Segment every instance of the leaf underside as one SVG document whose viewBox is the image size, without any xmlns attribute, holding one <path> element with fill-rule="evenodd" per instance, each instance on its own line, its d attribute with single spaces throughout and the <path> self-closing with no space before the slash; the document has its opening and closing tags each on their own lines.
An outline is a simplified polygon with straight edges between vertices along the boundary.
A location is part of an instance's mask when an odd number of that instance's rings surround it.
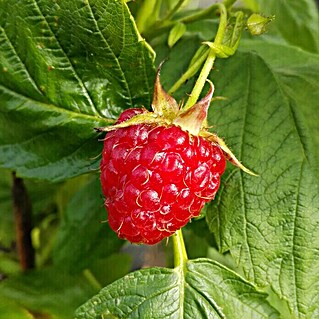
<svg viewBox="0 0 319 319">
<path fill-rule="evenodd" d="M 91 266 L 94 261 L 102 257 L 106 257 L 115 252 L 123 245 L 124 241 L 119 239 L 113 230 L 111 230 L 106 222 L 107 216 L 103 203 L 103 198 L 98 195 L 102 193 L 101 189 L 100 182 L 96 175 L 84 186 L 78 190 L 69 202 L 64 213 L 61 224 L 56 235 L 52 256 L 54 265 L 63 269 L 71 274 L 76 274 Z"/>
</svg>

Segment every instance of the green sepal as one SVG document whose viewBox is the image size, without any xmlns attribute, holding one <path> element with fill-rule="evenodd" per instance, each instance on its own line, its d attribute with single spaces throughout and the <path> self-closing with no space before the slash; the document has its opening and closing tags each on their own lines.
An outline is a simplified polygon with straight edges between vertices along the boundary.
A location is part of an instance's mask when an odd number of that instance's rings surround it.
<svg viewBox="0 0 319 319">
<path fill-rule="evenodd" d="M 227 26 L 224 35 L 223 39 L 222 44 L 227 46 L 230 48 L 235 49 L 238 47 L 242 32 L 245 26 L 244 13 L 241 11 L 239 11 L 232 15 L 231 15 L 227 22 Z"/>
<path fill-rule="evenodd" d="M 236 157 L 223 140 L 215 134 L 207 131 L 202 131 L 201 130 L 200 135 L 201 136 L 212 142 L 216 144 L 220 147 L 224 154 L 224 155 L 229 162 L 243 171 L 253 176 L 257 176 L 259 175 L 255 173 L 244 166 Z"/>
<path fill-rule="evenodd" d="M 157 72 L 155 81 L 153 99 L 152 104 L 152 108 L 155 114 L 156 114 L 161 117 L 163 117 L 170 120 L 174 119 L 178 113 L 179 109 L 179 106 L 175 99 L 166 92 L 163 88 L 160 82 L 160 68 L 162 64 L 161 64 Z"/>
<path fill-rule="evenodd" d="M 243 12 L 239 11 L 232 15 L 229 19 L 227 23 L 227 27 L 224 36 L 222 44 L 217 44 L 214 42 L 203 42 L 211 48 L 218 58 L 227 58 L 235 53 L 238 47 L 240 40 L 243 28 L 244 28 L 244 16 Z"/>
<path fill-rule="evenodd" d="M 197 136 L 206 122 L 207 118 L 207 114 L 214 91 L 214 87 L 211 81 L 209 81 L 210 85 L 210 89 L 206 96 L 190 108 L 182 112 L 174 119 L 173 124 L 179 126 L 184 130 L 187 131 L 193 135 Z"/>
<path fill-rule="evenodd" d="M 160 82 L 160 66 L 157 72 L 154 89 L 154 93 L 152 105 L 153 113 L 143 108 L 143 113 L 138 114 L 123 122 L 111 126 L 96 128 L 95 130 L 99 132 L 103 131 L 108 132 L 116 129 L 128 127 L 132 125 L 147 124 L 161 126 L 175 125 L 194 136 L 200 136 L 219 146 L 223 152 L 227 160 L 245 172 L 251 175 L 258 176 L 256 174 L 244 166 L 240 162 L 231 151 L 223 140 L 213 133 L 207 132 L 207 117 L 208 111 L 214 92 L 214 86 L 211 81 L 207 80 L 210 85 L 210 89 L 205 97 L 188 109 L 179 108 L 179 106 L 175 99 L 164 90 Z M 224 46 L 215 46 L 219 48 Z"/>
<path fill-rule="evenodd" d="M 228 46 L 220 44 L 216 44 L 213 42 L 204 42 L 204 44 L 207 44 L 214 52 L 218 58 L 227 58 L 235 53 L 236 49 L 228 47 Z"/>
<path fill-rule="evenodd" d="M 175 45 L 178 40 L 184 35 L 187 29 L 185 24 L 181 22 L 179 22 L 174 25 L 174 26 L 170 31 L 168 38 L 168 46 L 171 48 Z"/>
<path fill-rule="evenodd" d="M 266 32 L 267 31 L 267 27 L 271 21 L 275 20 L 275 16 L 270 16 L 266 17 L 260 14 L 254 13 L 248 18 L 247 23 L 247 28 L 252 35 L 260 35 Z"/>
<path fill-rule="evenodd" d="M 116 129 L 128 127 L 133 125 L 142 124 L 150 124 L 163 125 L 167 125 L 171 122 L 162 117 L 157 114 L 157 113 L 145 111 L 147 112 L 140 114 L 136 115 L 129 119 L 123 122 L 110 126 L 105 127 L 95 128 L 96 131 L 101 132 L 103 131 L 108 132 Z"/>
</svg>

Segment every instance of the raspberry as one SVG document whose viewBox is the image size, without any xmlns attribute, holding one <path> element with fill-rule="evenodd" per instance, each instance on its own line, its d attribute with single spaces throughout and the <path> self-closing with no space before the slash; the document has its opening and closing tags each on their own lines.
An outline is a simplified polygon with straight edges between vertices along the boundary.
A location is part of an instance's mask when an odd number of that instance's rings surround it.
<svg viewBox="0 0 319 319">
<path fill-rule="evenodd" d="M 121 237 L 135 243 L 155 244 L 164 238 L 169 236 L 188 223 L 191 218 L 198 216 L 204 204 L 213 199 L 219 187 L 220 177 L 225 169 L 226 160 L 220 148 L 212 143 L 199 136 L 193 136 L 175 125 L 165 126 L 159 126 L 148 124 L 137 124 L 123 128 L 119 128 L 107 134 L 104 143 L 101 165 L 101 180 L 110 227 Z M 130 109 L 122 113 L 118 121 L 123 118 L 128 119 L 129 114 L 137 114 Z"/>
<path fill-rule="evenodd" d="M 125 110 L 119 117 L 114 126 L 96 129 L 109 132 L 104 139 L 104 147 L 100 165 L 102 190 L 105 197 L 105 206 L 108 213 L 109 226 L 122 238 L 134 243 L 156 244 L 164 238 L 172 235 L 179 229 L 187 224 L 191 218 L 198 216 L 204 205 L 214 198 L 220 184 L 220 178 L 226 167 L 226 158 L 245 171 L 251 173 L 235 157 L 223 141 L 216 135 L 207 131 L 204 125 L 207 117 L 207 112 L 213 93 L 213 85 L 205 98 L 186 110 L 180 109 L 176 101 L 163 90 L 159 81 L 159 74 L 157 74 L 152 105 L 153 112 L 137 108 Z"/>
</svg>

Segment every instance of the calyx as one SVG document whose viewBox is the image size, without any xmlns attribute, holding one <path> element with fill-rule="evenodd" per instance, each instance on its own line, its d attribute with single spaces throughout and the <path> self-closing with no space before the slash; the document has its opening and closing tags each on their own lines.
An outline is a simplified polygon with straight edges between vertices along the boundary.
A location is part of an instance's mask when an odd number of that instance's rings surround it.
<svg viewBox="0 0 319 319">
<path fill-rule="evenodd" d="M 208 80 L 210 88 L 206 96 L 191 107 L 185 110 L 177 103 L 175 99 L 164 90 L 160 82 L 160 69 L 158 69 L 154 87 L 152 106 L 152 111 L 149 111 L 143 108 L 143 113 L 138 114 L 127 120 L 118 124 L 96 129 L 98 131 L 106 131 L 106 132 L 139 124 L 147 124 L 159 126 L 164 126 L 175 125 L 192 135 L 200 136 L 219 146 L 223 152 L 227 160 L 245 172 L 251 175 L 258 176 L 256 174 L 244 166 L 235 156 L 222 139 L 215 134 L 208 131 L 206 124 L 208 111 L 214 92 L 214 86 L 212 82 Z"/>
</svg>

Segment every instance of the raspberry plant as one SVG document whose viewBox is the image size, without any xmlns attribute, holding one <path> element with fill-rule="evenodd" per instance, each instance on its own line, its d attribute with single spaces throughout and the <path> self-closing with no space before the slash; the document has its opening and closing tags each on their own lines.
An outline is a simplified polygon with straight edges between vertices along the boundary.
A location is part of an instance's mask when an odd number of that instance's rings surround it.
<svg viewBox="0 0 319 319">
<path fill-rule="evenodd" d="M 313 0 L 288 1 L 274 0 L 235 1 L 225 0 L 201 9 L 185 1 L 148 0 L 134 1 L 104 0 L 23 1 L 0 1 L 0 204 L 0 318 L 228 318 L 317 318 L 319 314 L 318 236 L 319 210 L 318 139 L 319 45 L 318 10 Z M 153 121 L 144 117 L 151 112 L 151 105 L 174 104 L 176 109 L 190 112 L 204 100 L 205 115 L 199 129 L 206 134 L 194 133 L 195 139 L 210 137 L 214 149 L 224 153 L 229 161 L 239 166 L 227 165 L 214 200 L 206 204 L 199 215 L 180 230 L 166 233 L 160 245 L 167 253 L 167 266 L 137 269 L 124 250 L 136 248 L 117 236 L 107 223 L 123 237 L 132 240 L 107 219 L 102 192 L 109 198 L 109 206 L 115 202 L 109 185 L 101 189 L 99 168 L 104 144 L 111 149 L 115 132 L 124 132 L 125 143 L 133 127 L 129 121 L 144 118 L 139 125 L 151 136 Z M 158 126 L 155 131 L 173 130 L 173 136 L 185 133 L 182 122 L 172 120 Z M 160 80 L 166 93 L 153 94 L 156 70 L 163 61 Z M 188 215 L 176 229 L 197 215 L 203 203 L 199 203 L 195 214 Z M 242 164 L 258 173 L 258 177 L 246 173 Z M 131 168 L 135 182 L 144 175 Z M 153 132 L 158 145 L 165 141 Z M 32 222 L 20 222 L 31 215 Z M 211 104 L 212 87 L 216 87 Z M 161 185 L 153 182 L 152 189 Z"/>
</svg>

